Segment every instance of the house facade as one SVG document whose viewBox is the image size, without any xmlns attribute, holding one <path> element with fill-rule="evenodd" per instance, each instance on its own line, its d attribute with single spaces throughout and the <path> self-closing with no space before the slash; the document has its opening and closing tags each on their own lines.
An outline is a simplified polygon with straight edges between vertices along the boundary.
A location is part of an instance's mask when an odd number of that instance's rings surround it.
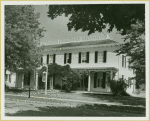
<svg viewBox="0 0 150 121">
<path fill-rule="evenodd" d="M 115 51 L 119 49 L 122 45 L 122 44 L 115 41 L 113 39 L 109 34 L 105 33 L 99 33 L 101 34 L 86 36 L 82 36 L 74 38 L 67 38 L 56 41 L 51 41 L 51 43 L 43 43 L 45 49 L 41 52 L 43 56 L 41 60 L 41 62 L 45 65 L 52 63 L 56 63 L 63 66 L 69 64 L 72 69 L 81 70 L 86 70 L 90 73 L 89 74 L 85 79 L 81 81 L 80 85 L 80 89 L 88 91 L 97 92 L 109 92 L 111 91 L 108 85 L 107 84 L 111 79 L 115 79 L 118 80 L 119 78 L 123 78 L 127 80 L 135 75 L 133 70 L 129 68 L 129 59 L 131 58 L 124 55 L 118 55 L 118 57 Z M 15 87 L 20 88 L 28 87 L 29 85 L 34 89 L 44 89 L 44 87 L 45 83 L 43 82 L 41 77 L 39 77 L 36 71 L 32 71 L 34 72 L 31 74 L 11 74 L 13 80 L 8 82 L 7 85 Z M 56 76 L 49 79 L 47 84 L 49 89 L 53 89 L 56 85 L 61 85 L 61 77 L 57 76 Z M 134 93 L 136 89 L 135 82 L 134 80 L 127 82 L 129 85 L 127 89 L 128 93 Z M 8 73 L 6 76 L 6 80 L 8 80 L 8 75 L 10 76 Z M 30 85 L 28 82 L 30 79 Z"/>
<path fill-rule="evenodd" d="M 119 78 L 123 78 L 127 80 L 132 77 L 134 76 L 134 74 L 133 70 L 129 68 L 129 59 L 131 58 L 124 56 L 126 55 L 118 55 L 118 57 L 115 51 L 119 49 L 122 45 L 122 44 L 117 42 L 113 40 L 111 36 L 106 33 L 100 33 L 102 34 L 87 36 L 83 36 L 74 38 L 70 38 L 59 40 L 49 44 L 45 42 L 45 50 L 42 52 L 43 56 L 42 63 L 46 64 L 55 63 L 56 63 L 63 66 L 69 64 L 72 69 L 81 70 L 86 70 L 90 73 L 89 74 L 85 79 L 81 81 L 79 90 L 84 90 L 95 92 L 110 92 L 110 88 L 107 84 L 111 79 L 115 79 L 118 80 Z M 52 90 L 55 85 L 61 85 L 61 77 L 57 76 L 50 79 L 50 88 L 51 86 Z M 129 93 L 133 93 L 136 89 L 135 88 L 135 81 L 133 80 L 130 82 L 126 82 L 129 84 L 128 89 L 127 89 Z"/>
</svg>

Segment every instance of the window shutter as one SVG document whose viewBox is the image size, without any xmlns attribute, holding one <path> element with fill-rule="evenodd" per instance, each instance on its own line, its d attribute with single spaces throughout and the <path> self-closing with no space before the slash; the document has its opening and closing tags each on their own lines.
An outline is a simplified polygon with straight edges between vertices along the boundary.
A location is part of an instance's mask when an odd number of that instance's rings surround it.
<svg viewBox="0 0 150 121">
<path fill-rule="evenodd" d="M 97 73 L 98 72 L 94 73 L 94 88 L 96 88 L 97 77 Z"/>
<path fill-rule="evenodd" d="M 41 65 L 43 62 L 43 55 L 41 58 Z"/>
<path fill-rule="evenodd" d="M 89 52 L 87 52 L 86 57 L 87 55 L 86 62 L 87 63 L 89 63 Z"/>
<path fill-rule="evenodd" d="M 95 51 L 95 63 L 97 63 L 98 55 L 98 51 Z"/>
<path fill-rule="evenodd" d="M 55 63 L 55 60 L 56 54 L 53 54 L 53 63 Z"/>
<path fill-rule="evenodd" d="M 106 76 L 106 72 L 103 72 L 103 79 L 102 84 L 102 88 L 105 88 Z"/>
<path fill-rule="evenodd" d="M 81 52 L 79 52 L 79 63 L 81 63 Z"/>
<path fill-rule="evenodd" d="M 72 57 L 72 53 L 69 53 L 69 63 L 71 64 Z"/>
<path fill-rule="evenodd" d="M 47 64 L 49 64 L 49 55 L 47 55 Z"/>
<path fill-rule="evenodd" d="M 103 62 L 106 63 L 107 53 L 107 51 L 104 51 Z"/>
<path fill-rule="evenodd" d="M 126 55 L 125 57 L 125 69 L 126 67 Z"/>
<path fill-rule="evenodd" d="M 122 55 L 122 67 L 124 67 L 124 55 Z"/>
<path fill-rule="evenodd" d="M 66 64 L 66 52 L 64 55 L 64 64 Z"/>
</svg>

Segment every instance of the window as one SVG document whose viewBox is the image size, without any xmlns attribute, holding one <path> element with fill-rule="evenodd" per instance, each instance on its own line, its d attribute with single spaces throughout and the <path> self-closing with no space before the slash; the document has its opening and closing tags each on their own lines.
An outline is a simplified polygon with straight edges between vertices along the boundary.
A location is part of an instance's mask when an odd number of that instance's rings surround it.
<svg viewBox="0 0 150 121">
<path fill-rule="evenodd" d="M 98 52 L 98 60 L 96 61 L 100 62 L 103 62 L 104 53 L 102 52 Z"/>
<path fill-rule="evenodd" d="M 102 87 L 102 83 L 103 79 L 102 78 L 98 78 L 98 86 L 96 87 Z"/>
<path fill-rule="evenodd" d="M 102 88 L 105 88 L 106 84 L 105 86 L 106 82 L 106 72 L 103 72 L 103 76 L 102 83 Z"/>
<path fill-rule="evenodd" d="M 130 61 L 132 60 L 128 59 L 128 67 L 132 66 L 130 64 Z"/>
<path fill-rule="evenodd" d="M 131 59 L 128 59 L 128 69 L 131 70 L 131 67 L 130 69 L 131 65 Z"/>
<path fill-rule="evenodd" d="M 69 63 L 71 64 L 72 57 L 72 53 L 65 53 L 64 56 L 64 64 Z"/>
<path fill-rule="evenodd" d="M 30 83 L 30 77 L 31 73 L 29 72 L 30 73 L 25 73 L 24 76 L 24 85 L 28 85 L 29 87 Z"/>
<path fill-rule="evenodd" d="M 132 88 L 131 87 L 131 80 L 129 76 L 128 78 L 128 87 Z"/>
<path fill-rule="evenodd" d="M 55 56 L 57 55 L 54 54 L 52 55 L 47 55 L 47 64 L 50 64 L 55 63 Z"/>
<path fill-rule="evenodd" d="M 106 63 L 107 51 L 95 51 L 95 63 L 102 63 L 100 62 Z"/>
<path fill-rule="evenodd" d="M 79 52 L 79 63 L 89 63 L 89 52 L 81 52 L 83 53 Z"/>
<path fill-rule="evenodd" d="M 81 54 L 81 61 L 82 63 L 86 63 L 87 58 L 86 57 L 86 53 L 85 52 Z"/>
<path fill-rule="evenodd" d="M 100 79 L 98 77 L 98 86 L 96 87 L 100 87 Z"/>
<path fill-rule="evenodd" d="M 49 62 L 50 64 L 53 63 L 53 55 L 50 55 L 49 58 Z"/>
<path fill-rule="evenodd" d="M 69 63 L 69 53 L 67 53 L 66 56 L 66 62 Z"/>
<path fill-rule="evenodd" d="M 122 55 L 122 67 L 126 68 L 126 56 Z"/>
<path fill-rule="evenodd" d="M 133 74 L 136 74 L 136 70 L 134 68 L 133 70 Z"/>
</svg>

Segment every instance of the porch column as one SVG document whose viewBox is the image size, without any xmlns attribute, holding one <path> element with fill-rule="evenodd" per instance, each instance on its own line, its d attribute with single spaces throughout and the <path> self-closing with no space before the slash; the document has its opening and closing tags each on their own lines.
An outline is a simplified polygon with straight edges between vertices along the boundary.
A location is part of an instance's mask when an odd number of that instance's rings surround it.
<svg viewBox="0 0 150 121">
<path fill-rule="evenodd" d="M 50 89 L 53 90 L 53 75 L 50 79 Z"/>
<path fill-rule="evenodd" d="M 111 70 L 110 77 L 111 81 L 113 78 L 113 71 Z"/>
<path fill-rule="evenodd" d="M 20 75 L 22 76 L 22 90 L 24 87 L 24 74 Z"/>
<path fill-rule="evenodd" d="M 38 89 L 38 73 L 36 73 L 36 89 Z"/>
<path fill-rule="evenodd" d="M 91 77 L 90 72 L 89 70 L 88 81 L 88 91 L 90 91 L 90 89 L 91 85 L 90 87 L 91 81 Z"/>
</svg>

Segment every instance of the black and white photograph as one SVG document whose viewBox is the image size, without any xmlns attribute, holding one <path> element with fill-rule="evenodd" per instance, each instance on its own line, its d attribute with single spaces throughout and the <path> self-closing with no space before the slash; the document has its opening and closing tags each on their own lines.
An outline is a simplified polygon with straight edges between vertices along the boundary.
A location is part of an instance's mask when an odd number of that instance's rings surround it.
<svg viewBox="0 0 150 121">
<path fill-rule="evenodd" d="M 1 5 L 1 80 L 1 104 L 3 119 L 16 120 L 52 120 L 56 119 L 61 120 L 106 120 L 138 120 L 149 119 L 149 34 L 149 2 L 135 1 L 134 2 L 128 1 L 117 2 L 109 1 L 106 2 L 102 1 L 57 1 L 36 1 L 13 1 L 9 2 L 3 1 Z"/>
</svg>

